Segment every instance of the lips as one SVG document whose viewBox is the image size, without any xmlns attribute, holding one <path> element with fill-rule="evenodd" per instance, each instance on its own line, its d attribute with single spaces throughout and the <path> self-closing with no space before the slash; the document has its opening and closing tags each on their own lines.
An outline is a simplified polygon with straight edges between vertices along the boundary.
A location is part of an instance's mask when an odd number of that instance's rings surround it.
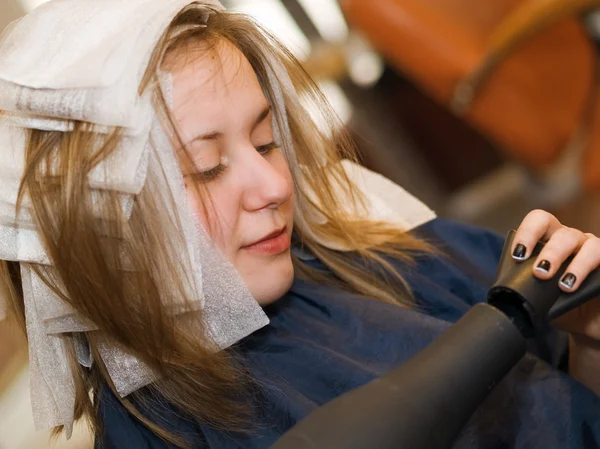
<svg viewBox="0 0 600 449">
<path fill-rule="evenodd" d="M 275 238 L 285 232 L 286 228 L 286 225 L 278 230 L 274 231 L 258 240 L 248 245 L 245 245 L 244 248 L 246 248 L 251 247 L 270 240 Z"/>
<path fill-rule="evenodd" d="M 242 247 L 243 250 L 259 255 L 266 255 L 271 256 L 283 253 L 289 249 L 291 244 L 291 240 L 290 237 L 286 231 L 287 227 L 285 225 L 284 227 L 269 234 L 249 245 Z"/>
</svg>

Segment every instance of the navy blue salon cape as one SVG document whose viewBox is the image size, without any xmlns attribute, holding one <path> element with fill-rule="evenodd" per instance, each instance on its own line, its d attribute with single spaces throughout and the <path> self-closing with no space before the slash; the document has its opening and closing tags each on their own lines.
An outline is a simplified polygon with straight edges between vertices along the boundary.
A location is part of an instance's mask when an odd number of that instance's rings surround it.
<svg viewBox="0 0 600 449">
<path fill-rule="evenodd" d="M 270 447 L 288 428 L 321 405 L 341 394 L 364 384 L 398 366 L 422 349 L 476 303 L 485 301 L 487 290 L 492 283 L 503 244 L 501 237 L 480 229 L 438 219 L 418 228 L 416 234 L 434 243 L 446 256 L 422 256 L 414 268 L 398 266 L 411 285 L 420 311 L 410 310 L 297 279 L 287 295 L 264 310 L 270 315 L 271 323 L 244 340 L 238 348 L 245 364 L 261 387 L 256 426 L 249 434 L 231 434 L 217 431 L 185 418 L 165 404 L 160 413 L 159 424 L 186 437 L 192 448 L 231 449 L 261 449 Z M 565 336 L 550 330 L 544 338 L 530 342 L 530 352 L 493 391 L 473 417 L 455 444 L 455 448 L 507 449 L 518 448 L 587 449 L 600 448 L 600 399 L 560 369 L 566 351 Z M 163 449 L 172 447 L 154 435 L 125 411 L 113 395 L 107 390 L 101 394 L 100 411 L 104 422 L 103 433 L 96 443 L 96 448 L 117 449 Z"/>
</svg>

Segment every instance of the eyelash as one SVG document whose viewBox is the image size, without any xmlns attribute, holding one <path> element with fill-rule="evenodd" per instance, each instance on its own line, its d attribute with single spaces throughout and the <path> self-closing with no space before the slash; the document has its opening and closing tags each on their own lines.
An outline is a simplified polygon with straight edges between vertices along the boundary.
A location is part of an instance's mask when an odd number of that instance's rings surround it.
<svg viewBox="0 0 600 449">
<path fill-rule="evenodd" d="M 265 155 L 269 154 L 274 149 L 278 148 L 278 145 L 274 142 L 269 143 L 269 144 L 257 147 L 256 149 L 260 154 Z"/>
<path fill-rule="evenodd" d="M 227 166 L 223 164 L 221 164 L 211 169 L 203 172 L 195 173 L 191 176 L 195 181 L 205 183 L 209 182 L 219 177 L 225 170 Z M 275 142 L 271 142 L 271 143 L 257 147 L 256 149 L 261 155 L 265 156 L 278 147 L 278 146 Z"/>
</svg>

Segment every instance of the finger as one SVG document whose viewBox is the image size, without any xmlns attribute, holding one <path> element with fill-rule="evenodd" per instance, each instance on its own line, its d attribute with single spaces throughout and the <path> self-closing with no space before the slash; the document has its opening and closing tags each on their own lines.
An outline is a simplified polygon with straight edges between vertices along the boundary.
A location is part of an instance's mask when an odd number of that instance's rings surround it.
<svg viewBox="0 0 600 449">
<path fill-rule="evenodd" d="M 534 275 L 541 279 L 547 279 L 551 278 L 565 261 L 569 257 L 578 251 L 587 240 L 588 238 L 584 233 L 575 229 L 566 227 L 563 227 L 555 232 L 550 238 L 536 259 L 534 266 Z"/>
<path fill-rule="evenodd" d="M 526 260 L 531 254 L 535 246 L 539 240 L 547 240 L 558 230 L 562 228 L 560 221 L 550 213 L 542 210 L 533 210 L 524 218 L 516 232 L 511 249 L 512 256 L 517 260 Z"/>
<path fill-rule="evenodd" d="M 586 235 L 586 239 L 581 248 L 569 265 L 565 271 L 559 282 L 559 286 L 564 292 L 571 292 L 577 290 L 581 284 L 593 270 L 597 269 L 600 264 L 600 240 L 594 236 Z"/>
</svg>

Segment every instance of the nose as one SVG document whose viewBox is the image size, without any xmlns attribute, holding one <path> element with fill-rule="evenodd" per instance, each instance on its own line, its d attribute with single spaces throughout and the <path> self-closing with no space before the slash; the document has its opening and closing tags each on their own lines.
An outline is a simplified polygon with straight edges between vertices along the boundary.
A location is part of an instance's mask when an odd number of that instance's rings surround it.
<svg viewBox="0 0 600 449">
<path fill-rule="evenodd" d="M 275 209 L 286 202 L 291 198 L 293 189 L 290 172 L 285 159 L 279 154 L 262 155 L 252 148 L 252 152 L 248 152 L 244 162 L 244 177 L 245 181 L 244 186 L 243 205 L 246 210 L 251 211 L 256 211 L 264 209 Z"/>
</svg>

